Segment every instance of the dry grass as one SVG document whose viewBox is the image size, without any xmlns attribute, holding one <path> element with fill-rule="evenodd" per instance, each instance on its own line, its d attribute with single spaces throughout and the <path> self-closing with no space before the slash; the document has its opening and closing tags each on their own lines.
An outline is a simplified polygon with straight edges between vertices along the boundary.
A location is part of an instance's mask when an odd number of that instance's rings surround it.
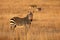
<svg viewBox="0 0 60 40">
<path fill-rule="evenodd" d="M 39 1 L 35 0 L 0 0 L 0 40 L 54 40 L 60 40 L 60 0 L 37 0 Z M 30 28 L 30 29 L 28 30 L 27 37 L 26 35 L 25 32 L 26 34 L 25 29 L 24 27 L 21 28 L 17 27 L 13 33 L 10 29 L 9 20 L 9 19 L 15 16 L 22 17 L 23 17 L 27 15 L 29 10 L 33 11 L 31 10 L 33 9 L 29 9 L 29 5 L 31 5 L 32 4 L 36 4 L 37 6 L 42 8 L 41 11 L 35 11 L 35 10 L 34 8 L 35 13 L 33 13 L 33 19 L 34 19 Z M 28 38 L 26 39 L 26 38 L 26 37 Z"/>
</svg>

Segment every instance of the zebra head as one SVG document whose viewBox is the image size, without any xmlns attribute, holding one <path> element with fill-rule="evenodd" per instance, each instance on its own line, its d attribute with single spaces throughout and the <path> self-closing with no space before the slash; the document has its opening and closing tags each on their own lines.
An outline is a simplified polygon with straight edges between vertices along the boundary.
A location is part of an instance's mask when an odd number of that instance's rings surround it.
<svg viewBox="0 0 60 40">
<path fill-rule="evenodd" d="M 34 20 L 33 19 L 33 13 L 31 11 L 27 16 L 30 21 Z"/>
</svg>

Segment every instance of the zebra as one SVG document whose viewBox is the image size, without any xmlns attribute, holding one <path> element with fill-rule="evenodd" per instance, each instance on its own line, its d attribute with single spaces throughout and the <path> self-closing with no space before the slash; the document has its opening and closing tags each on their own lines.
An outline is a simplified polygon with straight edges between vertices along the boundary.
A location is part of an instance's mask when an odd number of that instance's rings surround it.
<svg viewBox="0 0 60 40">
<path fill-rule="evenodd" d="M 28 15 L 23 18 L 17 17 L 12 17 L 10 20 L 10 24 L 11 28 L 10 26 L 11 30 L 13 30 L 18 26 L 22 26 L 23 24 L 26 28 L 30 28 L 31 23 L 33 20 L 33 13 L 31 12 L 28 14 L 26 14 Z"/>
</svg>

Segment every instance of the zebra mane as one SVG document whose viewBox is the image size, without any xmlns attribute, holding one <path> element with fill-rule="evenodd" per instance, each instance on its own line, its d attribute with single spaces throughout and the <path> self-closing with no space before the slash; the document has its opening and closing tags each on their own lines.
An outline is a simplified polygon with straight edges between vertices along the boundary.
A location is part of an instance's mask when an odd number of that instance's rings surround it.
<svg viewBox="0 0 60 40">
<path fill-rule="evenodd" d="M 28 15 L 24 18 L 27 20 L 33 21 L 31 20 L 33 19 L 29 19 L 29 16 L 33 17 L 33 15 L 31 11 L 30 14 L 26 14 Z"/>
</svg>

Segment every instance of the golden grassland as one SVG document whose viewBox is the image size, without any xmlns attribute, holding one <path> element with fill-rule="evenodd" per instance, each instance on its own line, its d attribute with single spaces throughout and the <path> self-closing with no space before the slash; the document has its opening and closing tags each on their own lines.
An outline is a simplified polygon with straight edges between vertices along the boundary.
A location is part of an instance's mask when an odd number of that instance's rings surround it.
<svg viewBox="0 0 60 40">
<path fill-rule="evenodd" d="M 60 40 L 60 0 L 0 0 L 0 40 Z M 29 12 L 28 13 L 29 10 L 33 11 L 33 9 L 29 9 L 30 6 L 28 5 L 36 5 L 41 8 L 41 11 L 35 11 L 35 8 L 34 10 L 33 17 L 33 21 L 30 28 L 27 33 L 27 36 L 26 34 L 25 27 L 19 28 L 21 27 L 16 27 L 15 31 L 13 32 L 11 31 L 9 23 L 10 19 L 11 18 L 15 16 L 21 17 L 25 17 Z"/>
</svg>

